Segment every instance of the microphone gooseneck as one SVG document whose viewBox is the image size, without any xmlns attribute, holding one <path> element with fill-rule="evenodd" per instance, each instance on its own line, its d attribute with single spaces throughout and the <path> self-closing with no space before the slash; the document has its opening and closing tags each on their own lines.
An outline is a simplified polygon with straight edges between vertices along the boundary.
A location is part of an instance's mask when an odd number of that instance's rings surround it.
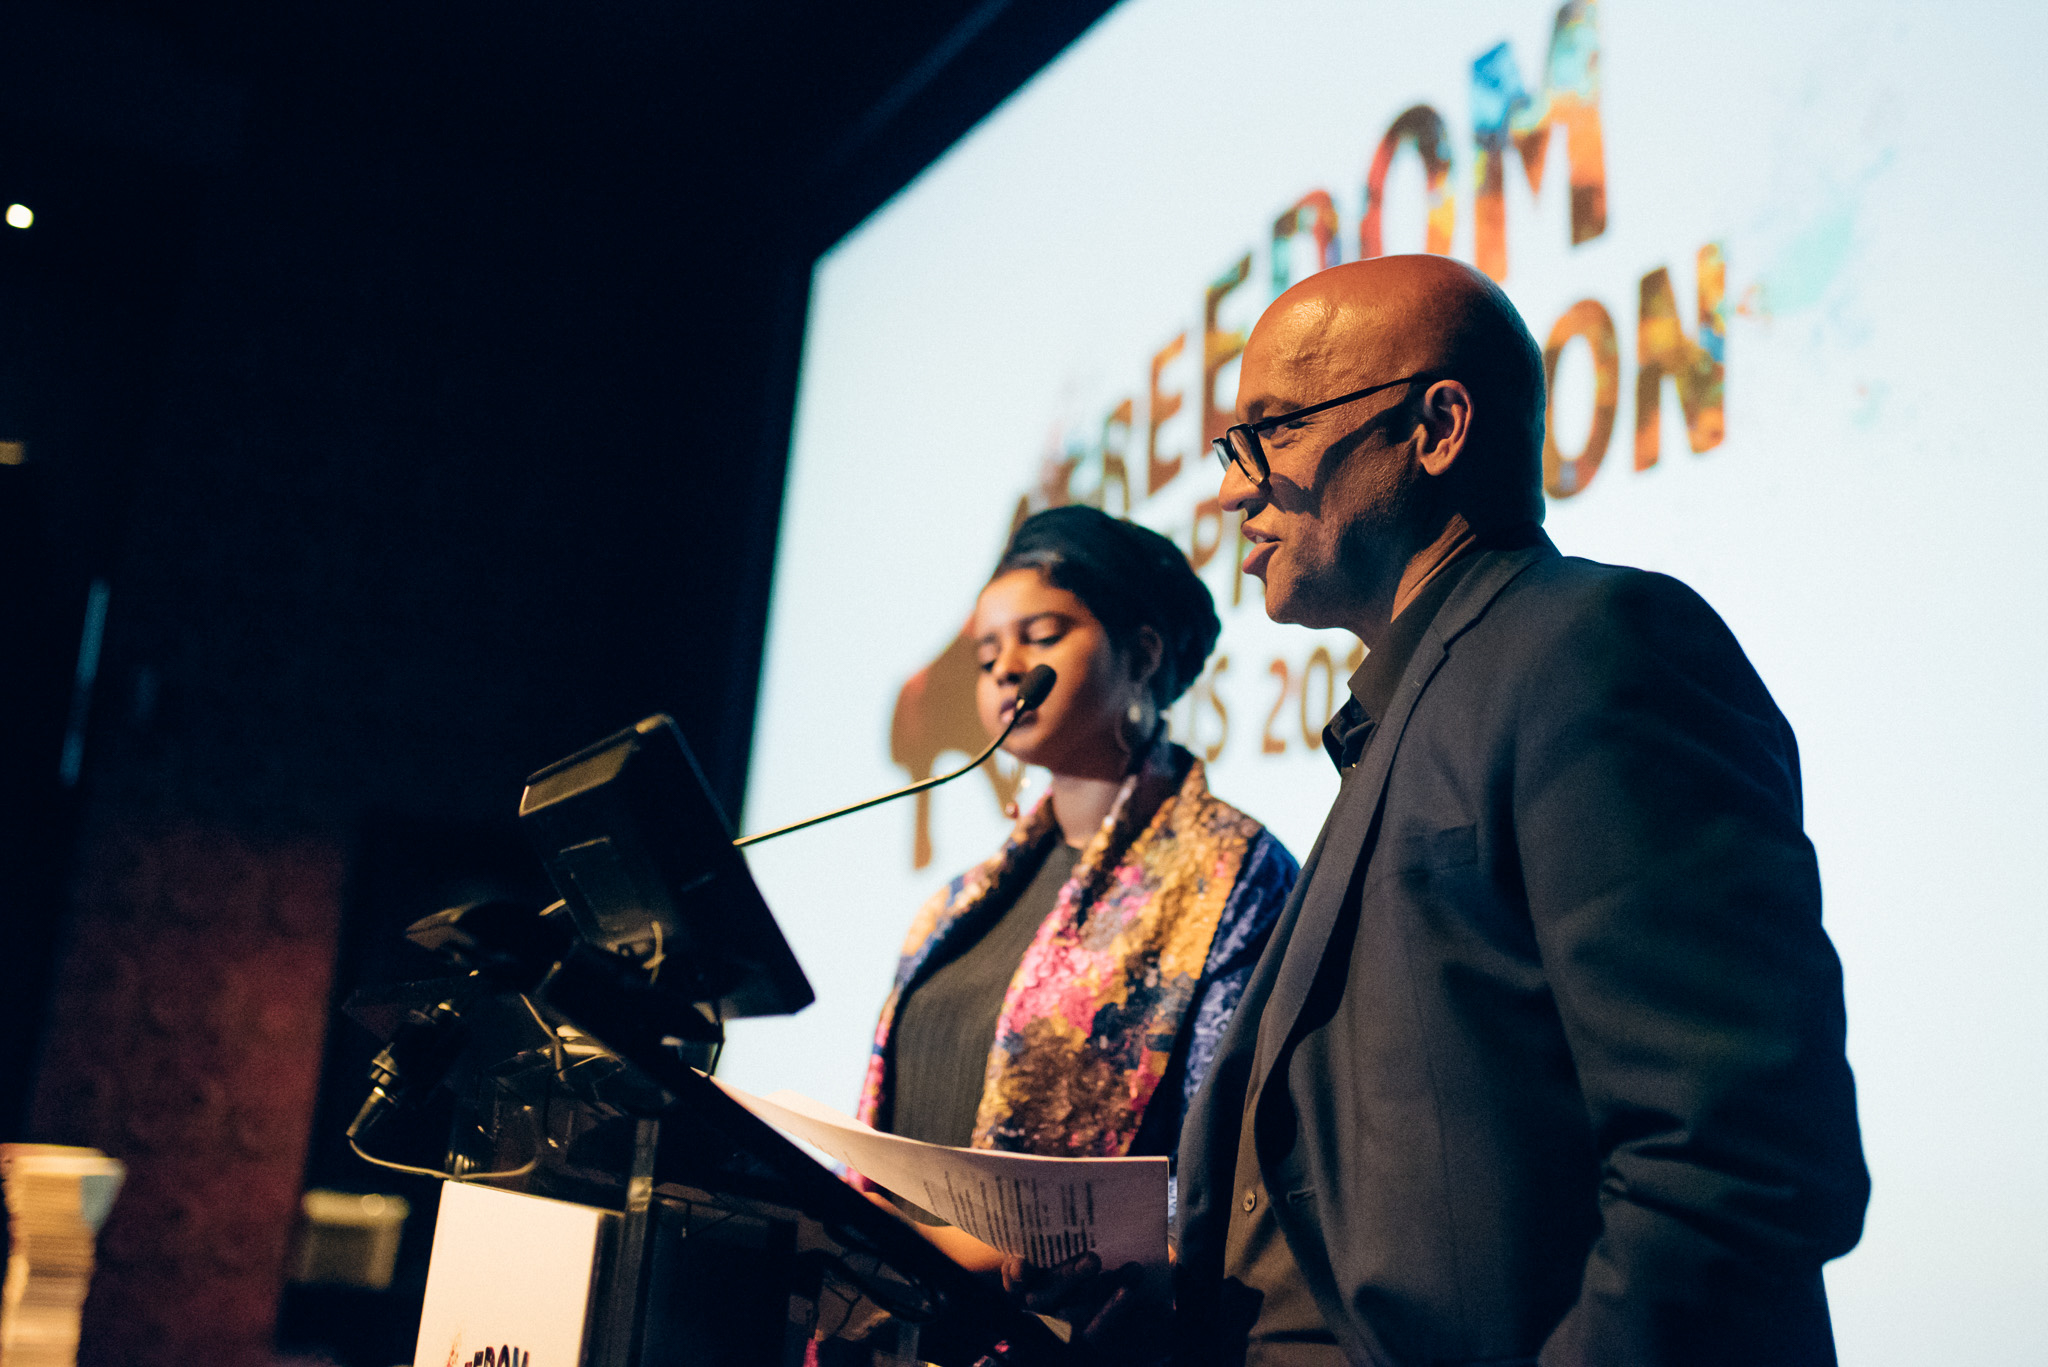
<svg viewBox="0 0 2048 1367">
<path fill-rule="evenodd" d="M 1020 682 L 1009 722 L 984 751 L 958 769 L 872 798 L 780 827 L 735 839 L 733 845 L 740 848 L 893 800 L 928 790 L 962 776 L 983 764 L 1007 738 L 1027 713 L 1042 704 L 1056 683 L 1057 673 L 1049 666 L 1040 664 L 1029 671 Z"/>
</svg>

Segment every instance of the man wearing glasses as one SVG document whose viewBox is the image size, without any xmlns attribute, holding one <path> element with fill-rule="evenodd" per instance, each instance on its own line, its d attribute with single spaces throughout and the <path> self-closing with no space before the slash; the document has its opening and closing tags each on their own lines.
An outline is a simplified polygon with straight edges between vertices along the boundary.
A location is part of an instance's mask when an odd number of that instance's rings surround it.
<svg viewBox="0 0 2048 1367">
<path fill-rule="evenodd" d="M 1224 507 L 1243 511 L 1248 558 L 1275 620 L 1356 632 L 1370 651 L 1324 741 L 1343 778 L 1339 796 L 1187 1123 L 1179 1159 L 1178 1353 L 1183 1360 L 1292 1364 L 1821 1364 L 1835 1361 L 1820 1266 L 1856 1242 L 1868 1190 L 1847 1063 L 1839 963 L 1822 928 L 1816 857 L 1802 832 L 1797 754 L 1789 728 L 1726 627 L 1695 593 L 1667 577 L 1560 556 L 1538 527 L 1545 378 L 1541 355 L 1506 296 L 1476 271 L 1441 257 L 1391 257 L 1327 269 L 1284 294 L 1258 322 L 1242 359 L 1237 425 L 1218 441 Z"/>
</svg>

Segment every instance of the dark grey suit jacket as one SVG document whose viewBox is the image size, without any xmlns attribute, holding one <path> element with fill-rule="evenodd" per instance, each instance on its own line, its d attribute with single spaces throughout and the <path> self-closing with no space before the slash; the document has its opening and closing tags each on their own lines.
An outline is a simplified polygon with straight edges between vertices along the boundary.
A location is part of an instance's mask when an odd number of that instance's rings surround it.
<svg viewBox="0 0 2048 1367">
<path fill-rule="evenodd" d="M 1695 593 L 1669 577 L 1561 557 L 1540 534 L 1534 546 L 1481 552 L 1423 636 L 1371 746 L 1343 788 L 1185 1126 L 1179 1160 L 1181 1357 L 1212 1361 L 1231 1333 L 1214 1318 L 1244 1098 L 1253 1097 L 1259 1165 L 1283 1232 L 1346 1356 L 1370 1364 L 1517 1363 L 1740 1367 L 1834 1362 L 1820 1265 L 1855 1244 L 1868 1191 L 1846 1061 L 1840 965 L 1821 926 L 1817 863 L 1802 830 L 1797 754 L 1791 731 L 1725 625 Z"/>
</svg>

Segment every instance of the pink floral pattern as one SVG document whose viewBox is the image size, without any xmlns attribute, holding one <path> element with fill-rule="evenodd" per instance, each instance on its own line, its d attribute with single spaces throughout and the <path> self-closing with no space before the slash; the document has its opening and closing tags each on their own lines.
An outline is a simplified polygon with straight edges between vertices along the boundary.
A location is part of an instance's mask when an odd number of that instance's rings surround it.
<svg viewBox="0 0 2048 1367">
<path fill-rule="evenodd" d="M 1209 794 L 1202 765 L 1178 747 L 1162 745 L 1125 785 L 1026 952 L 1004 1000 L 973 1135 L 973 1147 L 1067 1156 L 1115 1156 L 1127 1152 L 1164 1077 L 1211 963 L 1211 951 L 1252 847 L 1261 846 L 1259 889 L 1243 898 L 1258 923 L 1227 935 L 1239 959 L 1246 941 L 1259 942 L 1292 881 L 1293 863 L 1259 824 Z M 980 932 L 1000 914 L 1036 869 L 1045 846 L 1058 836 L 1050 805 L 1043 800 L 1018 823 L 1002 850 L 937 893 L 914 918 L 894 986 L 881 1014 L 859 1110 L 863 1121 L 886 1124 L 894 1064 L 891 1041 L 899 1005 L 950 940 Z"/>
</svg>

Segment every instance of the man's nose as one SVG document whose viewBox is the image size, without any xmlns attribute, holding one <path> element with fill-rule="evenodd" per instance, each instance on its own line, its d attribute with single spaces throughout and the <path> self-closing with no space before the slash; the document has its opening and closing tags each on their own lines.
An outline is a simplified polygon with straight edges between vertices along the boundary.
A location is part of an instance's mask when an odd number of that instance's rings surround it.
<svg viewBox="0 0 2048 1367">
<path fill-rule="evenodd" d="M 1226 467 L 1219 493 L 1219 501 L 1223 511 L 1254 513 L 1264 502 L 1263 486 L 1254 483 L 1233 463 Z"/>
</svg>

